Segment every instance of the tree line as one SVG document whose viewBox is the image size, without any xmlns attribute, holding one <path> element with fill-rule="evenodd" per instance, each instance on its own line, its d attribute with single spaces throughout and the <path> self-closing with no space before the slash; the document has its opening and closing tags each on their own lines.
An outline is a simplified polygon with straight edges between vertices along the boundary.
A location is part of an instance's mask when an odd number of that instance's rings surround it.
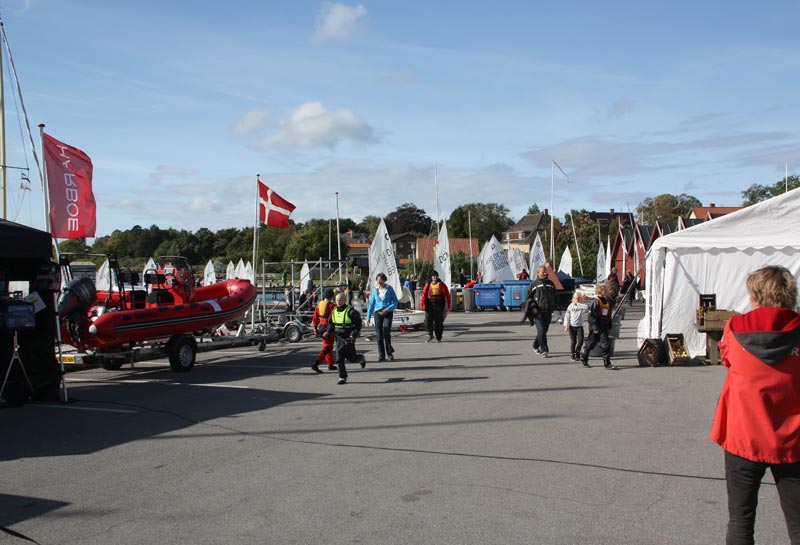
<svg viewBox="0 0 800 545">
<path fill-rule="evenodd" d="M 173 228 L 163 229 L 153 224 L 148 228 L 137 225 L 127 230 L 116 230 L 110 235 L 97 238 L 89 247 L 80 239 L 62 241 L 59 246 L 60 252 L 86 252 L 115 255 L 123 266 L 139 267 L 150 257 L 168 255 L 182 255 L 198 267 L 210 260 L 224 262 L 252 259 L 253 228 L 227 228 L 213 232 L 205 227 L 194 232 Z M 260 228 L 257 262 L 311 261 L 339 257 L 334 218 L 300 222 L 290 221 L 290 229 Z M 577 253 L 581 253 L 584 275 L 593 276 L 599 246 L 598 225 L 586 209 L 572 211 L 554 220 L 554 235 L 557 261 L 567 245 L 572 253 L 575 273 L 579 274 Z M 469 203 L 457 207 L 446 220 L 450 238 L 466 238 L 470 235 L 482 245 L 494 235 L 499 241 L 514 223 L 506 206 L 498 203 Z M 644 200 L 635 208 L 638 223 L 651 224 L 656 221 L 674 222 L 679 216 L 686 217 L 693 207 L 703 205 L 698 199 L 690 195 L 661 194 Z M 404 203 L 384 218 L 390 234 L 408 233 L 418 237 L 436 236 L 434 220 L 422 209 L 411 203 Z M 770 185 L 753 184 L 742 192 L 742 205 L 747 206 L 764 200 L 800 186 L 800 181 L 796 175 Z M 338 220 L 343 234 L 352 231 L 373 236 L 382 218 L 367 215 L 359 222 L 346 218 Z M 467 255 L 454 255 L 453 265 L 456 272 L 460 266 L 468 266 Z M 615 221 L 609 227 L 609 235 L 612 241 L 620 227 Z M 528 213 L 541 212 L 535 203 L 528 208 Z M 550 233 L 546 232 L 542 241 L 548 249 Z M 343 259 L 347 258 L 346 245 L 342 244 Z M 418 269 L 425 270 L 427 264 L 418 263 Z"/>
</svg>

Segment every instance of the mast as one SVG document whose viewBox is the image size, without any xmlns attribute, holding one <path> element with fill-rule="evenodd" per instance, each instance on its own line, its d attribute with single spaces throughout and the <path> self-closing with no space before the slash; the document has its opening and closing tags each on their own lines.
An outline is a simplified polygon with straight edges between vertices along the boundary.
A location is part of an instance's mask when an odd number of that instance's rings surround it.
<svg viewBox="0 0 800 545">
<path fill-rule="evenodd" d="M 437 241 L 440 233 L 440 225 L 442 218 L 439 202 L 438 183 L 438 177 L 437 166 L 435 163 L 434 168 L 435 196 L 436 207 L 437 211 L 436 227 L 437 231 Z"/>
</svg>

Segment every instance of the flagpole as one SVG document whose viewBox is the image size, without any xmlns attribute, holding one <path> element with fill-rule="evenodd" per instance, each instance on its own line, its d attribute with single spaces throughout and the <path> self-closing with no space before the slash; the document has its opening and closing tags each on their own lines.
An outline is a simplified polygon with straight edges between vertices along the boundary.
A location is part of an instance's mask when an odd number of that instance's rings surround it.
<svg viewBox="0 0 800 545">
<path fill-rule="evenodd" d="M 555 163 L 554 158 L 551 162 L 551 205 L 550 209 L 551 229 L 550 252 L 550 259 L 551 267 L 554 260 L 554 173 Z"/>
<path fill-rule="evenodd" d="M 253 257 L 252 262 L 257 268 L 257 260 L 256 262 L 259 219 L 259 194 L 260 174 L 257 174 L 257 181 L 255 195 L 254 231 L 253 244 Z M 255 325 L 255 315 L 258 299 L 256 299 L 251 309 L 251 332 L 254 331 Z M 254 277 L 257 277 L 257 271 Z"/>
<path fill-rule="evenodd" d="M 3 61 L 3 54 L 2 47 L 5 40 L 5 33 L 4 29 L 0 38 L 0 168 L 0 184 L 2 187 L 2 219 L 7 219 L 7 176 L 6 151 L 5 108 L 4 103 L 5 99 L 3 73 L 4 72 Z M 2 26 L 2 22 L 0 19 L 0 26 Z"/>
<path fill-rule="evenodd" d="M 471 211 L 468 207 L 468 230 L 469 244 L 470 266 L 470 279 L 472 280 L 474 279 L 473 270 L 473 263 L 472 246 L 471 223 Z"/>
<path fill-rule="evenodd" d="M 342 264 L 341 245 L 340 229 L 339 216 L 339 193 L 335 191 L 336 207 L 336 216 L 337 234 L 338 256 L 339 281 L 340 285 L 342 281 L 342 272 L 341 268 Z"/>
</svg>

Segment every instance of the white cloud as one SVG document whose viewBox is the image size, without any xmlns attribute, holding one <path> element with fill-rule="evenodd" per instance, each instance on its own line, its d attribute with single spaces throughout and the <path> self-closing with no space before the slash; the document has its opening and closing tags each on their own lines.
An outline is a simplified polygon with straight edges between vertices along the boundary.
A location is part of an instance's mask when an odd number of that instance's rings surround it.
<svg viewBox="0 0 800 545">
<path fill-rule="evenodd" d="M 188 210 L 191 212 L 205 213 L 212 212 L 216 212 L 220 210 L 220 203 L 207 197 L 193 197 L 189 203 Z"/>
<path fill-rule="evenodd" d="M 234 135 L 239 136 L 250 134 L 257 132 L 269 126 L 268 114 L 269 112 L 265 110 L 251 109 L 244 113 L 241 118 L 232 125 L 231 130 Z"/>
<path fill-rule="evenodd" d="M 332 147 L 341 142 L 347 140 L 369 143 L 377 142 L 374 129 L 359 115 L 348 109 L 326 110 L 320 102 L 306 102 L 297 108 L 288 119 L 281 121 L 280 128 L 278 132 L 259 142 L 255 142 L 252 146 L 258 149 L 263 149 L 275 147 L 301 147 L 305 148 L 323 146 Z"/>
<path fill-rule="evenodd" d="M 313 37 L 317 41 L 346 41 L 353 33 L 359 20 L 367 15 L 367 10 L 360 3 L 358 6 L 352 7 L 339 3 L 325 2 L 321 11 L 317 18 L 315 31 Z"/>
<path fill-rule="evenodd" d="M 197 173 L 194 169 L 164 165 L 157 166 L 155 172 L 150 173 L 150 178 L 156 182 L 160 182 L 167 178 L 184 178 L 195 175 Z"/>
</svg>

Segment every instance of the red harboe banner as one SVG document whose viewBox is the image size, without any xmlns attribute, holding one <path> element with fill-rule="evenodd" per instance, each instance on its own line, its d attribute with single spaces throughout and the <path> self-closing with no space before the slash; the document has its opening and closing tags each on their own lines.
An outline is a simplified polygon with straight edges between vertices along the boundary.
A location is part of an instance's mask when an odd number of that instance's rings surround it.
<svg viewBox="0 0 800 545">
<path fill-rule="evenodd" d="M 72 239 L 95 236 L 96 224 L 96 204 L 92 189 L 92 178 L 93 166 L 91 160 L 83 151 L 63 143 L 48 135 L 43 133 L 44 161 L 46 166 L 49 203 L 49 212 L 50 232 L 56 238 Z"/>
</svg>

